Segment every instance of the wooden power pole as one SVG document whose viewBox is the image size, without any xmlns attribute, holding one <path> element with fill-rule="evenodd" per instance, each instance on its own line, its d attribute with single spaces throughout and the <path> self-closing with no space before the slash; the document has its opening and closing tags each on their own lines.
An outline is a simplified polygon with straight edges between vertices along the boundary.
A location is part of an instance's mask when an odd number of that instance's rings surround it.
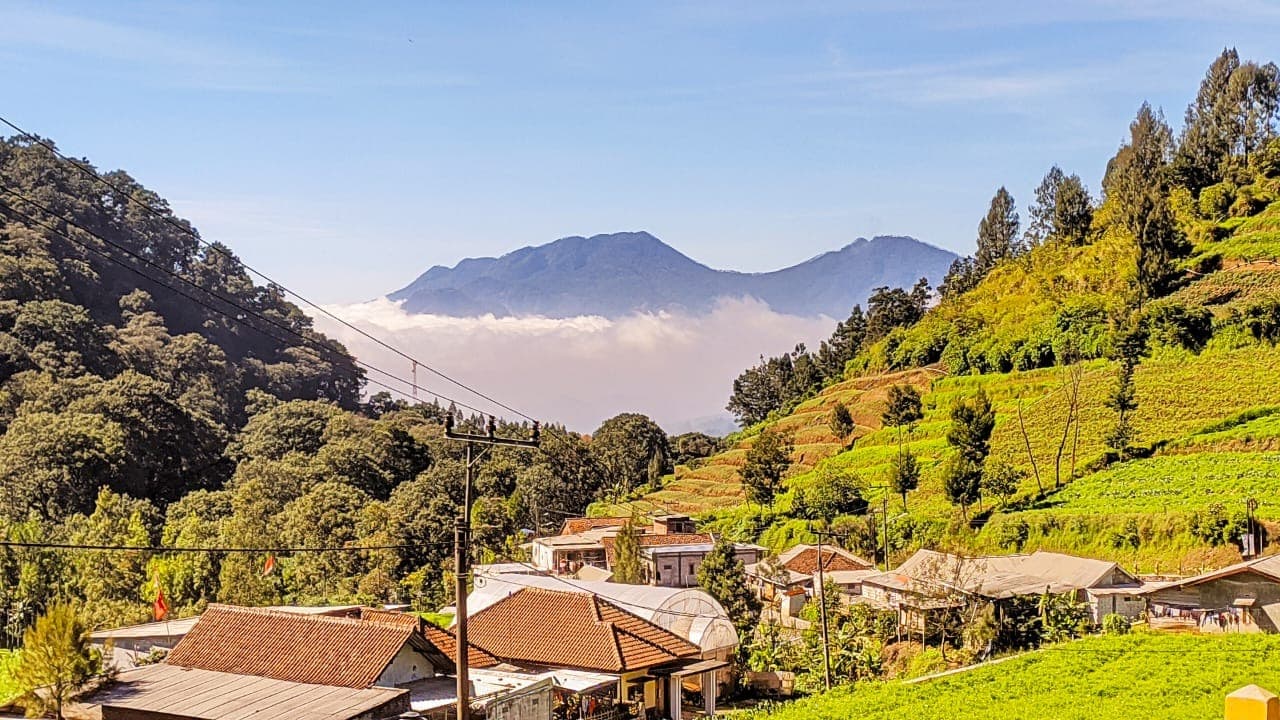
<svg viewBox="0 0 1280 720">
<path fill-rule="evenodd" d="M 455 655 L 457 698 L 456 712 L 458 720 L 467 720 L 470 716 L 469 691 L 467 585 L 470 568 L 471 493 L 474 469 L 492 446 L 540 447 L 540 424 L 534 421 L 530 440 L 496 437 L 496 419 L 489 415 L 485 435 L 459 433 L 454 431 L 454 419 L 451 413 L 446 417 L 445 438 L 465 442 L 465 459 L 464 500 L 462 512 L 455 522 L 455 612 L 456 651 Z M 481 450 L 476 453 L 476 445 L 486 446 Z"/>
</svg>

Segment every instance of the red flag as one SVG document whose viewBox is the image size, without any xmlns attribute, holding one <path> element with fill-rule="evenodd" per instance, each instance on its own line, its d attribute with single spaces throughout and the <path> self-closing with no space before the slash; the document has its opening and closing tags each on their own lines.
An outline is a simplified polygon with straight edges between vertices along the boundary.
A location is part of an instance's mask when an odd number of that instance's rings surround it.
<svg viewBox="0 0 1280 720">
<path fill-rule="evenodd" d="M 168 614 L 169 608 L 164 596 L 163 589 L 159 589 L 156 598 L 153 603 L 153 612 L 156 621 L 164 620 Z"/>
<path fill-rule="evenodd" d="M 262 574 L 264 576 L 268 575 L 273 572 L 276 566 L 276 560 L 273 555 L 269 554 L 265 562 Z"/>
</svg>

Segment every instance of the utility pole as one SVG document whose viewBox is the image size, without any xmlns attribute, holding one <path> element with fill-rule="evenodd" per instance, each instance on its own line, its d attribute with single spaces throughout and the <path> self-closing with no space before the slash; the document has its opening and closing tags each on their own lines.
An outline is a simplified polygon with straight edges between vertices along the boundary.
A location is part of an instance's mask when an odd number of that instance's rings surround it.
<svg viewBox="0 0 1280 720">
<path fill-rule="evenodd" d="M 484 436 L 454 432 L 454 415 L 450 413 L 446 417 L 444 434 L 446 438 L 465 442 L 465 462 L 464 501 L 461 515 L 455 521 L 455 608 L 457 705 L 456 710 L 458 720 L 466 720 L 470 717 L 468 648 L 467 581 L 470 569 L 470 556 L 471 493 L 474 468 L 493 446 L 528 447 L 536 448 L 540 446 L 540 423 L 534 421 L 530 440 L 496 437 L 496 419 L 489 415 Z M 474 452 L 477 445 L 486 446 L 479 452 Z"/>
<path fill-rule="evenodd" d="M 830 650 L 828 636 L 828 622 L 826 605 L 824 568 L 822 540 L 825 531 L 816 531 L 817 540 L 817 564 L 818 570 L 817 577 L 821 627 L 821 634 L 823 649 L 823 657 L 825 689 L 829 691 L 831 689 L 832 679 L 830 661 Z"/>
</svg>

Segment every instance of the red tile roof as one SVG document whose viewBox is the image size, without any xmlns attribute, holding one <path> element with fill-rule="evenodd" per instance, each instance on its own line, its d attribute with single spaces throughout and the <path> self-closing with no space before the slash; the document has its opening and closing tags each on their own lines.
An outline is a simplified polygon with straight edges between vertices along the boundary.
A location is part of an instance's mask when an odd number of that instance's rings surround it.
<svg viewBox="0 0 1280 720">
<path fill-rule="evenodd" d="M 439 663 L 439 654 L 408 622 L 379 619 L 368 620 L 299 614 L 266 609 L 238 607 L 214 604 L 209 607 L 199 620 L 169 654 L 165 662 L 172 665 L 302 683 L 357 688 L 371 687 L 402 648 L 409 643 L 425 656 Z"/>
<path fill-rule="evenodd" d="M 470 618 L 469 633 L 474 643 L 505 660 L 556 667 L 575 668 L 617 673 L 647 668 L 700 654 L 700 649 L 686 640 L 595 595 L 577 592 L 562 592 L 536 588 L 525 588 L 478 612 Z"/>
<path fill-rule="evenodd" d="M 683 545 L 710 544 L 714 543 L 714 539 L 711 535 L 695 533 L 675 533 L 677 534 L 637 535 L 638 547 L 649 547 Z M 613 565 L 615 561 L 615 549 L 616 537 L 603 537 L 600 541 L 606 552 L 606 561 L 609 566 Z"/>
<path fill-rule="evenodd" d="M 865 570 L 873 567 L 870 563 L 853 558 L 828 548 L 822 548 L 823 568 L 824 572 L 839 571 Z M 818 555 L 817 548 L 813 547 L 802 551 L 785 563 L 784 567 L 789 570 L 807 575 L 812 575 L 816 573 L 818 568 Z"/>
<path fill-rule="evenodd" d="M 577 517 L 565 519 L 559 535 L 568 535 L 577 534 L 598 528 L 621 527 L 632 517 Z"/>
<path fill-rule="evenodd" d="M 453 632 L 412 614 L 397 611 L 383 610 L 372 608 L 362 608 L 360 617 L 364 620 L 370 620 L 394 623 L 403 623 L 419 632 L 452 663 L 456 660 L 457 639 Z M 502 663 L 498 658 L 469 642 L 468 663 L 470 667 L 492 667 Z"/>
</svg>

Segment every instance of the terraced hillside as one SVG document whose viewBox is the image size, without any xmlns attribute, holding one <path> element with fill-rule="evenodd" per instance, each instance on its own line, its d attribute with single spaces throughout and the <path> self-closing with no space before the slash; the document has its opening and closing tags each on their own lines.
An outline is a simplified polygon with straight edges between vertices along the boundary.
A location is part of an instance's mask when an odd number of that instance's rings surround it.
<svg viewBox="0 0 1280 720">
<path fill-rule="evenodd" d="M 825 693 L 778 709 L 746 715 L 752 720 L 842 720 L 849 717 L 870 720 L 990 720 L 994 718 L 1045 718 L 1055 720 L 1116 720 L 1132 718 L 1160 718 L 1164 720 L 1208 720 L 1222 717 L 1225 695 L 1250 683 L 1273 689 L 1280 688 L 1280 638 L 1273 636 L 1134 635 L 1094 637 L 1042 649 L 1004 662 L 939 679 L 910 685 L 902 682 L 869 683 Z"/>
<path fill-rule="evenodd" d="M 933 379 L 944 373 L 935 367 L 891 374 L 856 378 L 829 387 L 818 396 L 799 405 L 794 412 L 768 425 L 791 434 L 794 446 L 792 473 L 801 473 L 810 470 L 823 460 L 841 452 L 848 442 L 880 429 L 879 416 L 888 388 L 896 384 L 911 384 L 925 391 Z M 663 488 L 624 505 L 640 512 L 666 511 L 688 513 L 699 513 L 741 505 L 744 497 L 739 472 L 745 461 L 745 455 L 763 425 L 742 433 L 731 449 L 713 456 L 695 467 L 681 466 L 665 480 Z M 828 414 L 835 403 L 844 403 L 852 412 L 857 428 L 847 441 L 836 437 L 828 426 Z M 617 505 L 597 504 L 597 514 L 608 515 L 626 512 Z"/>
</svg>

